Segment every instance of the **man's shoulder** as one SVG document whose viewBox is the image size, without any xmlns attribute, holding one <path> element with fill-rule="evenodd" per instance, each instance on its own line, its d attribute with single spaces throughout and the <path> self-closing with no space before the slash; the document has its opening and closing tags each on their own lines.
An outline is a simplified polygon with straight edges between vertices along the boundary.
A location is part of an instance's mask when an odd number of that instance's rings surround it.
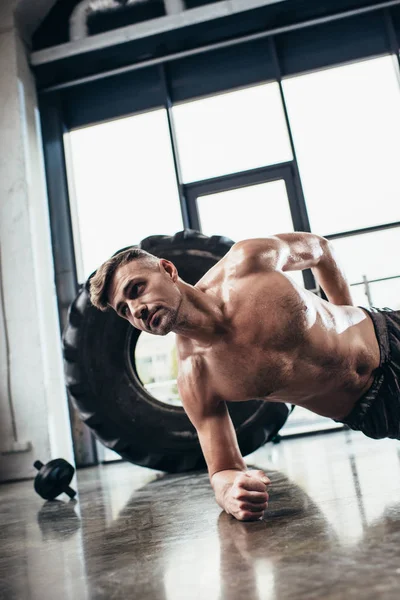
<svg viewBox="0 0 400 600">
<path fill-rule="evenodd" d="M 258 240 L 245 240 L 235 243 L 225 256 L 209 269 L 200 280 L 196 283 L 196 287 L 204 291 L 221 286 L 226 280 L 239 279 L 244 276 L 248 275 L 257 270 L 257 264 L 256 257 L 259 256 L 260 248 L 260 244 L 256 244 Z"/>
<path fill-rule="evenodd" d="M 206 361 L 202 353 L 196 352 L 194 341 L 186 337 L 177 335 L 176 338 L 176 344 L 178 360 L 178 378 L 182 381 L 194 380 L 197 378 L 205 376 L 206 365 Z"/>
<path fill-rule="evenodd" d="M 197 353 L 193 353 L 186 356 L 179 361 L 179 365 L 177 383 L 182 402 L 185 408 L 195 412 L 197 415 L 204 414 L 214 406 L 218 397 L 212 387 L 210 379 L 208 366 L 205 357 Z"/>
<path fill-rule="evenodd" d="M 196 376 L 204 374 L 206 362 L 203 356 L 197 353 L 187 351 L 179 357 L 179 373 L 183 375 Z"/>
<path fill-rule="evenodd" d="M 279 241 L 273 236 L 265 238 L 251 238 L 242 240 L 234 244 L 227 255 L 229 262 L 236 267 L 239 267 L 238 272 L 245 274 L 262 270 L 264 273 L 268 264 L 272 266 L 275 262 L 270 260 L 271 256 L 275 256 L 279 249 Z"/>
</svg>

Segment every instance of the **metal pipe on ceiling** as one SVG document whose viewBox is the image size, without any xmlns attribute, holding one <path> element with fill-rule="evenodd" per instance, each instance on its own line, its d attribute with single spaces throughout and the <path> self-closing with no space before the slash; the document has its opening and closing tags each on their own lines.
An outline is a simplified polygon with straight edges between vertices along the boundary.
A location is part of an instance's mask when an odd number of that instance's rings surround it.
<svg viewBox="0 0 400 600">
<path fill-rule="evenodd" d="M 286 2 L 288 0 L 219 0 L 199 7 L 185 10 L 178 14 L 171 14 L 135 24 L 122 27 L 88 37 L 79 41 L 63 43 L 49 48 L 45 48 L 31 53 L 31 64 L 37 66 L 70 58 L 86 53 L 90 53 L 152 36 L 175 31 L 189 26 L 202 24 L 270 5 Z M 174 2 L 177 0 L 163 0 L 167 2 Z"/>
<path fill-rule="evenodd" d="M 88 83 L 109 77 L 145 68 L 212 51 L 233 46 L 239 44 L 258 40 L 271 36 L 278 35 L 305 28 L 308 28 L 376 11 L 395 6 L 400 4 L 400 0 L 390 0 L 384 2 L 327 16 L 308 20 L 298 23 L 243 36 L 233 39 L 214 43 L 192 49 L 169 54 L 164 56 L 146 60 L 126 66 L 108 70 L 97 74 L 91 75 L 57 84 L 41 89 L 40 93 L 47 93 L 69 88 Z"/>
<path fill-rule="evenodd" d="M 124 8 L 151 2 L 153 0 L 82 0 L 75 8 L 70 17 L 69 24 L 70 41 L 79 41 L 89 37 L 88 22 L 89 18 L 94 14 L 109 13 L 123 10 Z M 165 13 L 169 15 L 177 14 L 185 10 L 184 0 L 162 0 L 164 5 Z"/>
<path fill-rule="evenodd" d="M 185 3 L 184 0 L 164 0 L 164 4 L 166 13 L 168 15 L 178 14 L 186 9 Z"/>
</svg>

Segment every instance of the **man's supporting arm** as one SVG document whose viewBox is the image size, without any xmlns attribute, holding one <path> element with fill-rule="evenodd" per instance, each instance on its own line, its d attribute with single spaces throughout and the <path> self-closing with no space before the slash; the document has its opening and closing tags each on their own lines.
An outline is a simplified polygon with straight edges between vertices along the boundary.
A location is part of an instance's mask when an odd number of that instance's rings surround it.
<svg viewBox="0 0 400 600">
<path fill-rule="evenodd" d="M 183 373 L 179 375 L 178 384 L 180 395 L 186 412 L 197 431 L 203 454 L 207 464 L 211 484 L 213 488 L 217 502 L 227 513 L 232 515 L 239 520 L 257 520 L 262 516 L 267 506 L 268 500 L 267 485 L 271 482 L 263 471 L 248 470 L 239 450 L 236 433 L 227 409 L 226 403 L 212 396 L 204 382 L 208 380 L 203 371 L 205 367 L 201 363 L 201 359 L 190 359 L 190 369 L 186 366 Z"/>
<path fill-rule="evenodd" d="M 327 239 L 311 233 L 301 232 L 279 234 L 270 237 L 244 240 L 234 245 L 231 251 L 238 251 L 242 256 L 242 260 L 246 258 L 255 260 L 257 268 L 265 270 L 288 271 L 303 270 L 311 268 L 316 279 L 331 303 L 339 305 L 353 305 L 350 289 L 344 273 L 337 259 L 332 245 Z"/>
</svg>

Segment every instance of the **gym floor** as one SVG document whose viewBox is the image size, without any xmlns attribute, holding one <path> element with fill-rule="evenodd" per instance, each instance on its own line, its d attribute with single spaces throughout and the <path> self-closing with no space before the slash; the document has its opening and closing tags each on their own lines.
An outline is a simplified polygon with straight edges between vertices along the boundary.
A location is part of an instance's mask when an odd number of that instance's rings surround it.
<svg viewBox="0 0 400 600">
<path fill-rule="evenodd" d="M 287 440 L 277 445 L 267 445 L 246 459 L 247 463 L 265 469 L 271 478 L 270 506 L 262 522 L 242 523 L 221 512 L 215 501 L 205 473 L 167 476 L 123 462 L 78 471 L 79 501 L 45 503 L 34 492 L 31 480 L 0 486 L 0 598 L 5 600 L 90 599 L 184 600 L 345 599 L 399 599 L 400 590 L 400 444 L 390 440 L 374 441 L 352 431 L 331 434 Z"/>
</svg>

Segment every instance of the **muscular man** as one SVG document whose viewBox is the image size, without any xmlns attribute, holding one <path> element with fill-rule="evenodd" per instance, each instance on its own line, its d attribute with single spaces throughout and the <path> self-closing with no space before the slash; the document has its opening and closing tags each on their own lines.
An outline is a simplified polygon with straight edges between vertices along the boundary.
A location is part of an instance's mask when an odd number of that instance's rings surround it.
<svg viewBox="0 0 400 600">
<path fill-rule="evenodd" d="M 267 486 L 270 479 L 261 471 L 247 470 L 239 450 L 235 433 L 225 401 L 240 401 L 257 398 L 300 405 L 316 413 L 345 423 L 371 437 L 389 437 L 400 439 L 400 311 L 369 311 L 353 306 L 348 284 L 328 240 L 310 233 L 290 233 L 238 242 L 194 287 L 181 280 L 174 264 L 135 248 L 120 253 L 103 264 L 91 280 L 91 302 L 101 310 L 113 309 L 136 328 L 157 335 L 176 332 L 179 367 L 178 387 L 183 405 L 198 434 L 217 502 L 225 511 L 240 520 L 255 520 L 261 518 L 268 502 Z M 298 286 L 286 273 L 311 268 L 329 302 Z"/>
</svg>

